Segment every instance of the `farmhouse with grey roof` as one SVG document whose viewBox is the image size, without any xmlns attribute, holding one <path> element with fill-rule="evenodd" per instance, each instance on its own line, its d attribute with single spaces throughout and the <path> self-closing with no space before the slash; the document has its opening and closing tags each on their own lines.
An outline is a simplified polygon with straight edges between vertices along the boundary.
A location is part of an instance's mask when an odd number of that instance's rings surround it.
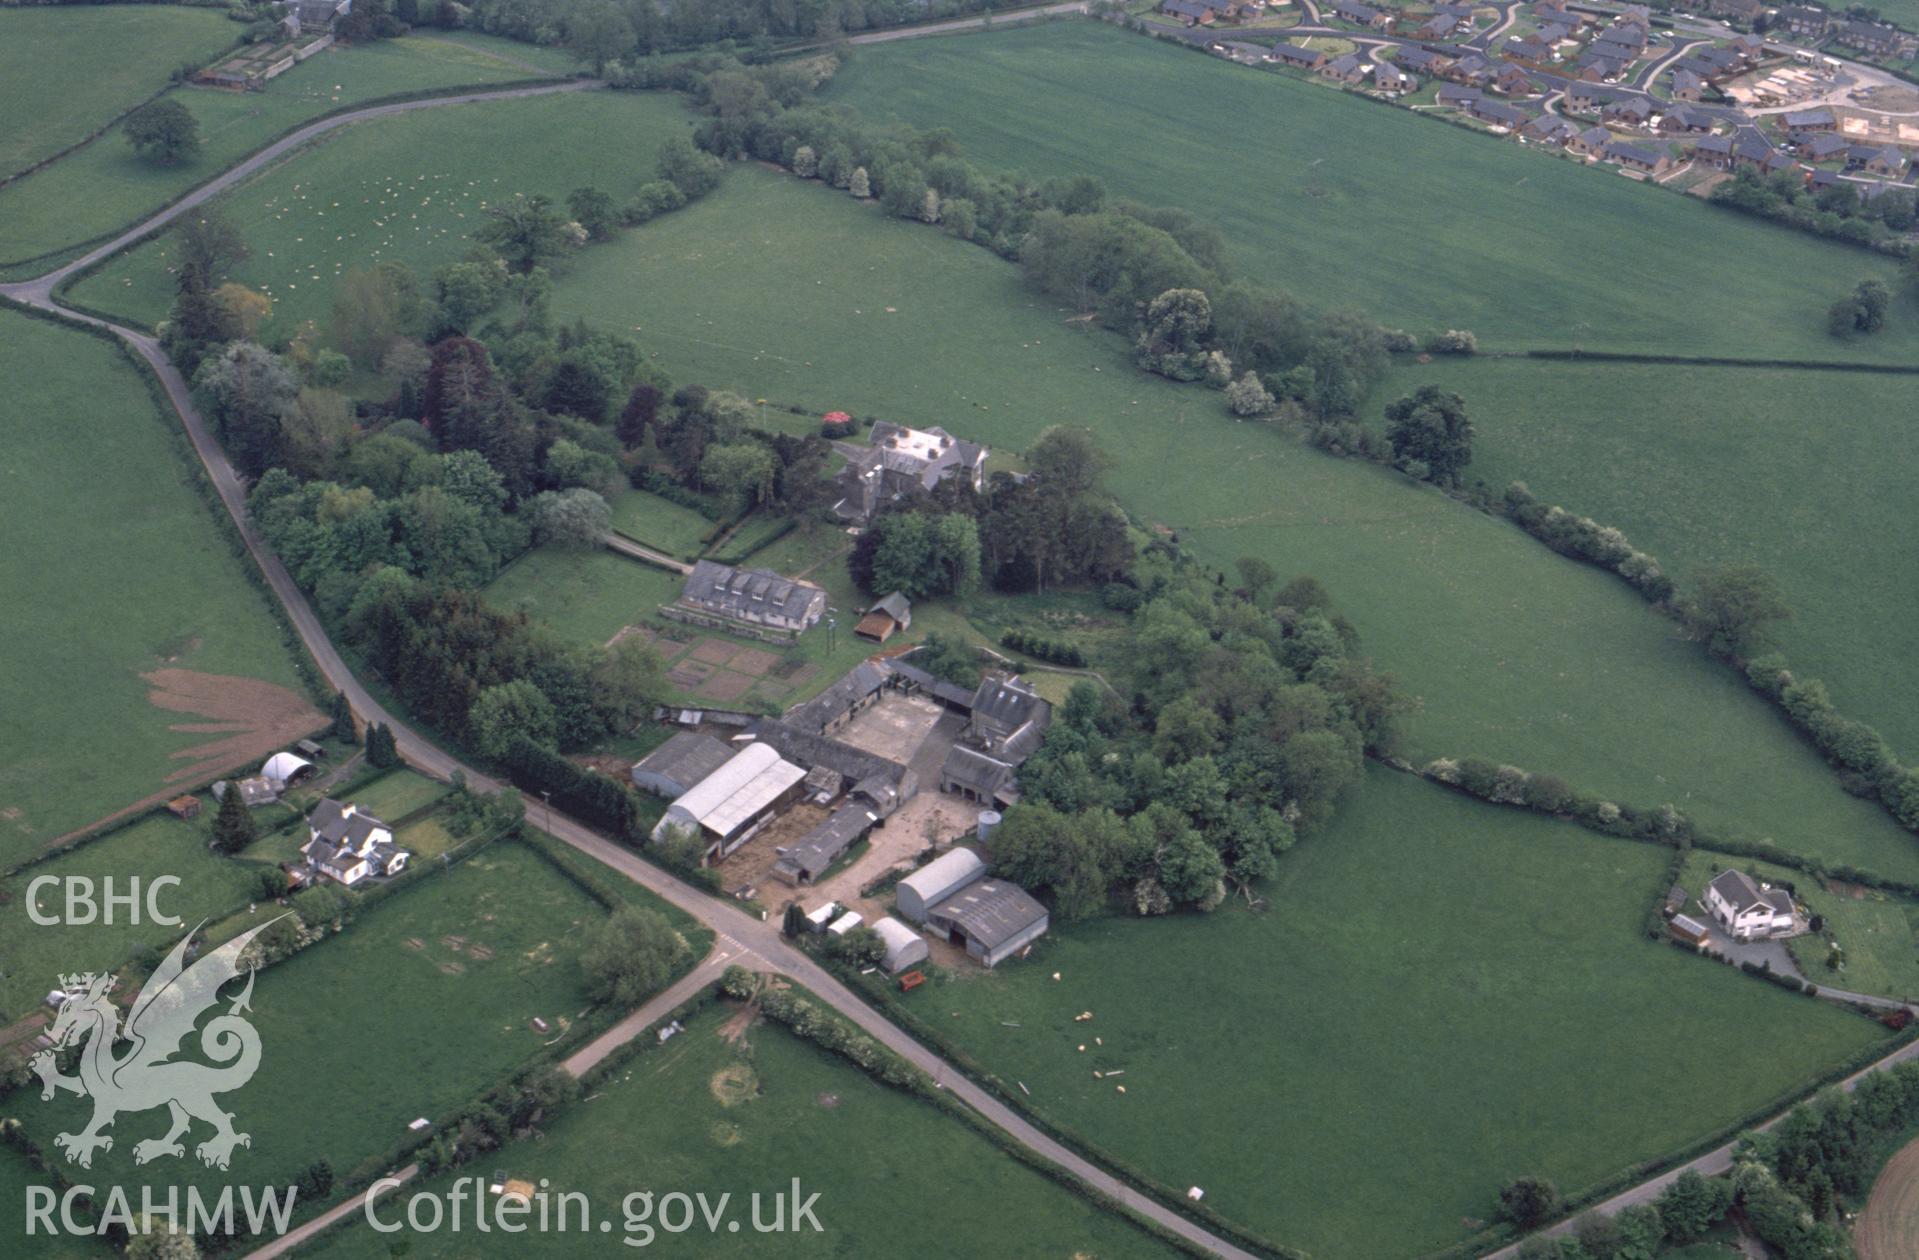
<svg viewBox="0 0 1919 1260">
<path fill-rule="evenodd" d="M 976 493 L 983 488 L 987 447 L 959 439 L 937 426 L 922 430 L 881 421 L 873 426 L 868 445 L 838 447 L 849 461 L 838 477 L 839 498 L 832 507 L 836 515 L 849 523 L 863 523 L 885 504 L 905 501 L 930 492 L 949 477 L 962 477 Z"/>
</svg>

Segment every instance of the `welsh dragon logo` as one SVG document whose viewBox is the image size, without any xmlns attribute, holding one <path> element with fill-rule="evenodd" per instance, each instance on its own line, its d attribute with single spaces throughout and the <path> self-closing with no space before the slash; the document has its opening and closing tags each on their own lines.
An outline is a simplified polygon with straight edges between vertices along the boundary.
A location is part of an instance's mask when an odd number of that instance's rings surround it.
<svg viewBox="0 0 1919 1260">
<path fill-rule="evenodd" d="M 257 1032 L 239 1013 L 249 1009 L 255 968 L 246 968 L 246 987 L 200 1032 L 200 1050 L 215 1066 L 173 1059 L 204 1013 L 219 1002 L 219 989 L 239 976 L 241 954 L 270 921 L 240 935 L 187 966 L 184 958 L 192 932 L 182 939 L 146 981 L 121 1026 L 120 1013 L 111 1000 L 112 976 L 83 973 L 61 977 L 65 1000 L 49 1033 L 54 1047 L 36 1054 L 30 1065 L 43 1081 L 42 1100 L 51 1100 L 60 1089 L 93 1099 L 92 1121 L 80 1132 L 57 1134 L 55 1142 L 77 1166 L 90 1167 L 96 1150 L 111 1150 L 114 1139 L 103 1131 L 122 1113 L 168 1107 L 172 1122 L 165 1136 L 139 1141 L 132 1150 L 137 1164 L 185 1153 L 180 1141 L 196 1119 L 213 1126 L 215 1133 L 195 1148 L 205 1164 L 226 1170 L 235 1146 L 250 1146 L 250 1135 L 233 1130 L 233 1116 L 216 1103 L 213 1096 L 240 1088 L 255 1074 L 261 1058 Z M 56 1051 L 81 1045 L 77 1076 L 62 1076 L 56 1063 Z M 131 1052 L 116 1056 L 119 1042 L 131 1042 Z"/>
</svg>

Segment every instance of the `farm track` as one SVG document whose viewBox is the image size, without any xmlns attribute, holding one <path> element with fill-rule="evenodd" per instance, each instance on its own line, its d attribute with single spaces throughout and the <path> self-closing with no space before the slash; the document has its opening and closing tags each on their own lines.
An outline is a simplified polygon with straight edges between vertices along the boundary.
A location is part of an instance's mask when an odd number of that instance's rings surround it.
<svg viewBox="0 0 1919 1260">
<path fill-rule="evenodd" d="M 569 1071 L 584 1071 L 672 1008 L 660 1003 L 690 994 L 695 976 L 707 983 L 720 962 L 783 975 L 804 986 L 877 1041 L 924 1072 L 1016 1142 L 1151 1223 L 1213 1254 L 1235 1260 L 1253 1260 L 1251 1254 L 1154 1200 L 1061 1144 L 871 1007 L 807 955 L 785 942 L 776 927 L 693 888 L 576 820 L 543 806 L 530 811 L 525 822 L 627 877 L 716 932 L 729 952 L 711 952 L 688 977 L 643 1006 L 566 1062 Z M 52 294 L 68 277 L 134 244 L 327 132 L 361 121 L 428 108 L 601 88 L 599 80 L 580 80 L 377 105 L 324 119 L 290 134 L 87 254 L 37 278 L 0 286 L 0 298 L 111 333 L 123 341 L 155 373 L 246 547 L 328 684 L 345 695 L 358 719 L 390 727 L 403 762 L 440 782 L 461 774 L 471 790 L 491 794 L 508 786 L 442 750 L 391 713 L 355 676 L 305 597 L 246 516 L 244 486 L 191 399 L 187 384 L 151 335 L 62 307 Z M 1684 1171 L 1716 1174 L 1730 1168 L 1733 1143 L 1729 1143 L 1595 1205 L 1604 1214 L 1652 1201 Z M 280 1255 L 361 1207 L 362 1195 L 249 1255 L 248 1260 Z M 1919 1057 L 1919 1041 L 1892 1052 L 1840 1083 L 1849 1092 L 1870 1074 Z M 970 21 L 883 35 L 901 39 L 969 28 L 979 23 Z M 1515 1244 L 1487 1253 L 1485 1260 L 1516 1260 Z M 1022 14 L 1078 12 L 1085 6 L 1073 2 Z M 1351 37 L 1352 32 L 1303 28 L 1300 32 Z M 1569 1234 L 1570 1221 L 1544 1232 Z M 415 1164 L 397 1174 L 408 1180 L 418 1171 Z M 1769 1130 L 1784 1113 L 1756 1127 Z"/>
</svg>

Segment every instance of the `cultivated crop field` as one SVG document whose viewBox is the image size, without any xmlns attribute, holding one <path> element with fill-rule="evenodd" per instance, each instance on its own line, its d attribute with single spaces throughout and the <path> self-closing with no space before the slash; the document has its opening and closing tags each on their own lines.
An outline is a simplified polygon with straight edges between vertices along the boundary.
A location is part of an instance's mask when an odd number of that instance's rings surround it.
<svg viewBox="0 0 1919 1260">
<path fill-rule="evenodd" d="M 1141 523 L 1163 523 L 1206 559 L 1225 566 L 1244 553 L 1262 556 L 1285 575 L 1317 575 L 1363 634 L 1365 650 L 1401 679 L 1422 706 L 1404 722 L 1408 756 L 1480 756 L 1552 772 L 1583 788 L 1651 806 L 1670 800 L 1718 827 L 1881 871 L 1919 876 L 1919 846 L 1874 805 L 1845 795 L 1819 760 L 1766 705 L 1612 577 L 1556 556 L 1516 529 L 1379 469 L 1329 457 L 1260 425 L 1234 422 L 1215 393 L 1139 375 L 1121 339 L 1076 330 L 992 254 L 792 178 L 742 167 L 712 197 L 591 251 L 556 286 L 555 318 L 632 329 L 672 377 L 796 405 L 933 425 L 1018 452 L 1050 423 L 1090 424 L 1116 462 L 1109 481 Z"/>
<path fill-rule="evenodd" d="M 263 91 L 241 93 L 189 87 L 174 89 L 173 98 L 185 104 L 198 121 L 203 147 L 196 159 L 161 167 L 135 155 L 117 126 L 94 143 L 0 192 L 0 264 L 57 253 L 127 226 L 216 175 L 294 127 L 327 113 L 395 94 L 461 86 L 498 84 L 531 77 L 531 72 L 478 48 L 418 36 L 327 50 L 269 83 Z M 50 266 L 8 267 L 22 276 L 49 270 Z M 171 10 L 115 9 L 113 14 L 167 12 Z M 64 9 L 47 16 L 71 17 L 83 11 Z M 503 41 L 491 41 L 501 48 L 518 47 Z"/>
<path fill-rule="evenodd" d="M 1097 174 L 1115 195 L 1185 208 L 1222 230 L 1237 268 L 1315 306 L 1360 310 L 1389 326 L 1474 329 L 1487 347 L 1570 347 L 1686 354 L 1905 362 L 1919 349 L 1919 311 L 1908 301 L 1881 337 L 1839 342 L 1825 334 L 1825 306 L 1864 276 L 1895 277 L 1892 262 L 1728 212 L 1332 90 L 1321 83 L 1229 64 L 1091 22 L 1062 21 L 956 39 L 904 40 L 863 48 L 832 83 L 827 96 L 873 118 L 949 130 L 973 161 L 1033 176 Z"/>
<path fill-rule="evenodd" d="M 1454 1242 L 1494 1215 L 1497 1187 L 1521 1172 L 1548 1175 L 1568 1194 L 1736 1119 L 1885 1033 L 1875 1024 L 1645 939 L 1640 929 L 1667 862 L 1667 852 L 1488 807 L 1377 769 L 1330 829 L 1287 855 L 1262 915 L 1234 902 L 1210 916 L 1105 919 L 1055 930 L 1027 962 L 939 982 L 903 1000 L 999 1079 L 1025 1083 L 1035 1109 L 1172 1188 L 1204 1187 L 1207 1206 L 1271 1239 L 1321 1255 L 1413 1256 Z M 1779 1030 L 1779 1041 L 1757 1045 L 1738 1031 L 1755 1025 Z M 1711 1055 L 1662 1054 L 1670 1045 L 1712 1046 Z"/>
<path fill-rule="evenodd" d="M 659 144 L 691 125 L 677 98 L 665 94 L 604 92 L 515 99 L 405 114 L 353 124 L 221 198 L 219 204 L 243 230 L 253 255 L 233 276 L 271 296 L 276 307 L 269 333 L 329 315 L 336 283 L 346 270 L 397 258 L 424 272 L 464 255 L 488 205 L 519 195 L 545 193 L 561 204 L 576 186 L 595 184 L 622 202 L 653 175 Z M 165 317 L 174 295 L 168 260 L 173 242 L 164 238 L 123 255 L 72 289 L 73 299 L 150 325 Z"/>
<path fill-rule="evenodd" d="M 192 1157 L 136 1167 L 131 1156 L 135 1139 L 164 1130 L 162 1113 L 122 1116 L 112 1151 L 96 1156 L 91 1173 L 108 1184 L 192 1182 L 204 1186 L 241 1177 L 249 1184 L 284 1184 L 315 1158 L 327 1158 L 340 1178 L 407 1136 L 406 1123 L 421 1115 L 438 1120 L 533 1056 L 547 1037 L 528 1024 L 537 1015 L 560 1029 L 588 1004 L 576 955 L 586 929 L 603 915 L 599 904 L 525 847 L 501 843 L 432 879 L 365 910 L 347 931 L 258 974 L 250 1016 L 262 1045 L 261 1066 L 250 1083 L 222 1098 L 253 1145 L 236 1153 L 232 1171 L 209 1170 Z M 44 1105 L 36 1093 L 15 1095 L 13 1107 L 34 1139 L 50 1150 L 52 1135 L 83 1125 L 91 1104 L 66 1094 Z M 292 1106 L 286 1100 L 306 1096 L 314 1081 L 350 1080 L 351 1105 Z"/>
<path fill-rule="evenodd" d="M 200 63 L 233 43 L 243 29 L 216 10 L 156 6 L 118 10 L 94 8 L 9 8 L 0 12 L 0 115 L 8 121 L 0 140 L 0 179 L 5 179 L 77 142 L 166 86 L 171 73 L 184 62 Z"/>
<path fill-rule="evenodd" d="M 206 917 L 224 914 L 254 897 L 260 866 L 220 856 L 207 849 L 216 804 L 206 795 L 200 818 L 186 823 L 164 813 L 152 814 L 99 840 L 0 880 L 0 956 L 8 960 L 0 972 L 0 1027 L 33 1011 L 48 991 L 58 988 L 60 974 L 80 969 L 104 970 L 117 966 L 140 945 L 169 949 L 183 931 Z M 102 880 L 110 877 L 117 896 L 135 889 L 142 896 L 140 923 L 133 923 L 122 905 L 111 923 L 39 925 L 28 918 L 27 886 L 42 877 L 91 879 L 96 907 L 103 893 Z M 146 893 L 154 878 L 175 877 L 177 884 L 160 890 L 154 903 L 163 914 L 184 919 L 186 927 L 165 927 L 146 921 Z M 64 917 L 63 883 L 40 888 L 37 902 L 41 916 Z"/>
<path fill-rule="evenodd" d="M 1541 498 L 1622 529 L 1681 582 L 1716 564 L 1755 563 L 1778 577 L 1794 615 L 1776 634 L 1797 672 L 1824 679 L 1843 712 L 1874 725 L 1907 757 L 1919 756 L 1919 587 L 1904 578 L 1919 557 L 1919 522 L 1910 511 L 1909 377 L 1856 373 L 1480 359 L 1401 365 L 1376 392 L 1368 411 L 1376 420 L 1385 403 L 1430 382 L 1463 395 L 1478 432 L 1472 473 L 1497 488 L 1524 479 Z"/>
<path fill-rule="evenodd" d="M 163 791 L 175 772 L 192 777 L 256 760 L 322 723 L 299 682 L 280 628 L 213 520 L 199 483 L 202 473 L 129 364 L 111 346 L 85 334 L 6 312 L 0 315 L 0 428 L 8 437 L 0 462 L 0 531 L 9 543 L 0 555 L 0 588 L 8 592 L 8 612 L 0 626 L 0 694 L 6 697 L 8 720 L 0 724 L 0 865 L 12 866 L 63 834 Z M 207 722 L 236 722 L 236 728 L 203 729 Z"/>
<path fill-rule="evenodd" d="M 1119 1258 L 1172 1255 L 1148 1236 L 1016 1161 L 925 1103 L 880 1084 L 778 1027 L 759 1023 L 736 1043 L 726 1007 L 701 1012 L 676 1039 L 639 1057 L 549 1128 L 544 1141 L 515 1143 L 489 1157 L 489 1166 L 546 1186 L 548 1193 L 584 1192 L 599 1219 L 611 1218 L 613 1238 L 626 1236 L 620 1203 L 633 1192 L 705 1191 L 709 1204 L 726 1193 L 739 1231 L 654 1236 L 655 1243 L 702 1256 L 903 1256 L 936 1237 L 940 1255 L 1002 1255 L 1013 1238 L 1021 1255 Z M 824 1229 L 762 1236 L 751 1229 L 751 1195 L 762 1193 L 762 1222 L 772 1220 L 771 1198 L 797 1175 L 805 1196 L 818 1192 L 815 1214 Z M 307 1254 L 331 1260 L 386 1257 L 392 1240 L 357 1221 L 328 1235 Z M 568 1232 L 528 1233 L 517 1246 L 527 1255 L 605 1256 L 608 1234 L 578 1231 L 576 1208 Z M 472 1254 L 471 1236 L 408 1233 L 412 1254 L 426 1259 Z M 435 1177 L 404 1190 L 446 1193 L 449 1179 Z M 380 1210 L 383 1220 L 405 1219 L 402 1197 Z"/>
</svg>

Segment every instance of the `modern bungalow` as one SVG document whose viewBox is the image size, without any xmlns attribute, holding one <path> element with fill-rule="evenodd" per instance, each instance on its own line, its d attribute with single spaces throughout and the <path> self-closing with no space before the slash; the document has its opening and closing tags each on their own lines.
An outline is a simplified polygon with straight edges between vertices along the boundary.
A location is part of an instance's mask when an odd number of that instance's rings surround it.
<svg viewBox="0 0 1919 1260">
<path fill-rule="evenodd" d="M 1666 152 L 1628 143 L 1614 142 L 1606 148 L 1604 155 L 1606 159 L 1628 169 L 1654 175 L 1663 174 L 1670 167 L 1670 158 Z"/>
<path fill-rule="evenodd" d="M 1398 67 L 1388 62 L 1381 62 L 1376 65 L 1373 76 L 1373 86 L 1375 90 L 1386 94 L 1397 95 L 1408 93 L 1417 89 L 1418 84 L 1415 78 Z"/>
<path fill-rule="evenodd" d="M 1707 84 L 1703 77 L 1691 70 L 1680 68 L 1673 71 L 1671 92 L 1673 100 L 1696 103 L 1701 100 L 1707 88 Z"/>
<path fill-rule="evenodd" d="M 1376 30 L 1387 30 L 1395 20 L 1389 11 L 1380 10 L 1354 0 L 1339 0 L 1331 7 L 1335 16 L 1352 24 Z"/>
<path fill-rule="evenodd" d="M 1270 56 L 1272 60 L 1282 65 L 1309 70 L 1317 70 L 1327 59 L 1322 52 L 1297 46 L 1281 41 L 1273 45 Z"/>
</svg>

